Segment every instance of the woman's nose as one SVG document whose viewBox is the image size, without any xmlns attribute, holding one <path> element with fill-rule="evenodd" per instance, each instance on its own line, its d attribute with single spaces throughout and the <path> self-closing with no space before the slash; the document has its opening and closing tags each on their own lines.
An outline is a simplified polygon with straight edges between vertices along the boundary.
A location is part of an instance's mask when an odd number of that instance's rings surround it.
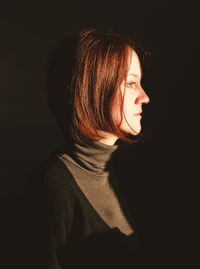
<svg viewBox="0 0 200 269">
<path fill-rule="evenodd" d="M 148 104 L 150 102 L 150 98 L 149 97 L 143 89 L 144 95 L 144 99 L 143 103 Z"/>
<path fill-rule="evenodd" d="M 150 102 L 150 98 L 149 97 L 146 93 L 142 87 L 140 88 L 140 92 L 136 100 L 136 104 L 140 104 L 138 103 L 143 104 L 148 104 Z"/>
</svg>

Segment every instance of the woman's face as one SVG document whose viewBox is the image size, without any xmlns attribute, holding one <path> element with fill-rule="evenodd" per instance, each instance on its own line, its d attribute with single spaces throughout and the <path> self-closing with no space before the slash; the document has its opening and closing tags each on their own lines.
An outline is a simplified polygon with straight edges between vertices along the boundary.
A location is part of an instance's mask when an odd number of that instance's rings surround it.
<svg viewBox="0 0 200 269">
<path fill-rule="evenodd" d="M 123 99 L 123 106 L 122 121 L 120 127 L 121 130 L 125 132 L 130 134 L 135 135 L 139 134 L 141 130 L 142 106 L 143 104 L 147 104 L 150 100 L 141 85 L 141 78 L 142 74 L 141 69 L 139 58 L 136 53 L 136 52 L 132 50 L 131 57 L 130 67 L 128 71 L 127 80 L 122 82 L 121 87 L 121 92 Z M 114 106 L 113 115 L 115 121 L 120 122 L 121 114 L 119 104 Z"/>
</svg>

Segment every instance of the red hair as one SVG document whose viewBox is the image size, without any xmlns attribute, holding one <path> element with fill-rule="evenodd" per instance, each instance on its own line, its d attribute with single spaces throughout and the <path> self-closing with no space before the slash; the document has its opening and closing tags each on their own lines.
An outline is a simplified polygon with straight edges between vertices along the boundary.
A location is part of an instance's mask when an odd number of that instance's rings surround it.
<svg viewBox="0 0 200 269">
<path fill-rule="evenodd" d="M 121 119 L 122 121 L 123 103 L 123 97 L 121 96 L 121 91 L 119 91 L 121 84 L 126 77 L 128 72 L 130 56 L 130 51 L 133 50 L 140 56 L 142 48 L 126 36 L 110 31 L 103 31 L 94 29 L 90 29 L 79 32 L 78 43 L 75 55 L 75 59 L 70 88 L 70 97 L 72 112 L 70 130 L 72 138 L 78 142 L 87 143 L 104 138 L 99 133 L 99 131 L 103 131 L 111 133 L 124 140 L 129 140 L 124 132 L 120 130 L 120 123 L 116 124 L 113 120 L 112 115 L 113 104 L 118 101 L 120 105 Z"/>
</svg>

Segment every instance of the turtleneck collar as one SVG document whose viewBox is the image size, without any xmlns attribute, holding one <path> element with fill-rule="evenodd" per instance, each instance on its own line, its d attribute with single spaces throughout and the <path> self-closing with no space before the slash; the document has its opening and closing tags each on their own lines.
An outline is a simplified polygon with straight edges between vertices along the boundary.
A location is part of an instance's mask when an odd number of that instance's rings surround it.
<svg viewBox="0 0 200 269">
<path fill-rule="evenodd" d="M 107 145 L 98 141 L 99 142 L 94 142 L 90 145 L 74 143 L 72 152 L 68 155 L 63 153 L 62 157 L 73 163 L 73 164 L 77 166 L 81 169 L 86 171 L 88 173 L 98 176 L 107 176 L 109 172 L 110 163 L 111 157 L 114 151 L 118 149 L 118 145 Z"/>
</svg>

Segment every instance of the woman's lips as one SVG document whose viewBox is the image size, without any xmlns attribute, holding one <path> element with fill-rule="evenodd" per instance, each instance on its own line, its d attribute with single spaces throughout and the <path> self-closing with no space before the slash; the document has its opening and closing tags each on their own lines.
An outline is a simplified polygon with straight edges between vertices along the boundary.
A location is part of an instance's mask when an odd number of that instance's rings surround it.
<svg viewBox="0 0 200 269">
<path fill-rule="evenodd" d="M 141 116 L 142 111 L 136 114 L 134 115 L 137 116 Z"/>
</svg>

